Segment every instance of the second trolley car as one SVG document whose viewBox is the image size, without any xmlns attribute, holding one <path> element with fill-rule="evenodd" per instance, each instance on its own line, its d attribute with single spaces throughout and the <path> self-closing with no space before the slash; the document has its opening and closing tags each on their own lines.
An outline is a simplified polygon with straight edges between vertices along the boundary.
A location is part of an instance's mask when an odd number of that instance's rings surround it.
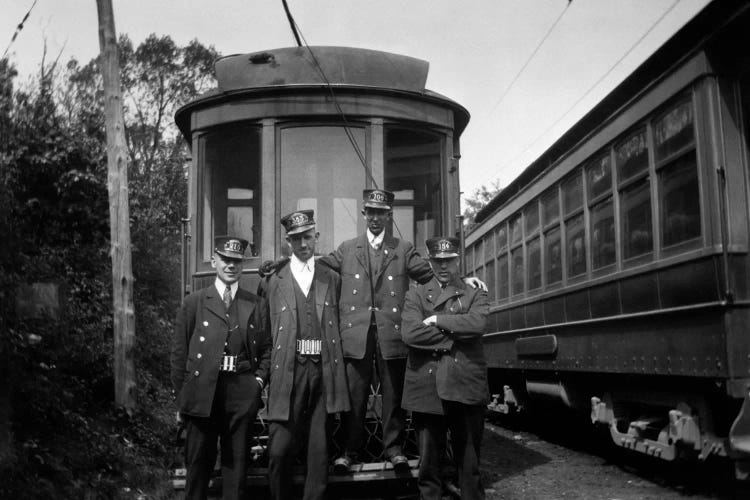
<svg viewBox="0 0 750 500">
<path fill-rule="evenodd" d="M 538 408 L 542 402 L 555 401 L 590 413 L 592 421 L 607 427 L 615 444 L 664 459 L 728 457 L 735 461 L 738 477 L 747 477 L 750 454 L 750 296 L 748 285 L 750 222 L 750 7 L 746 2 L 716 1 L 702 11 L 478 213 L 478 224 L 467 237 L 469 269 L 490 283 L 492 299 L 491 332 L 485 338 L 491 388 L 498 396 L 492 408 L 504 412 Z"/>
</svg>

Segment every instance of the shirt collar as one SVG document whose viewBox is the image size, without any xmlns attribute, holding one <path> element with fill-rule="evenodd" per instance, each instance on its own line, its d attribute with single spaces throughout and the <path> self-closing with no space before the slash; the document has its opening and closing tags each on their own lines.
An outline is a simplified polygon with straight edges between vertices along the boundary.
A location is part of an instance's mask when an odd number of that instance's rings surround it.
<svg viewBox="0 0 750 500">
<path fill-rule="evenodd" d="M 295 272 L 314 272 L 315 267 L 314 256 L 309 259 L 310 260 L 304 261 L 300 260 L 296 255 L 292 254 L 290 264 Z"/>
<path fill-rule="evenodd" d="M 377 244 L 382 244 L 384 239 L 385 231 L 381 231 L 381 233 L 377 236 L 372 233 L 368 227 L 367 231 L 367 235 L 368 241 L 371 246 L 373 246 Z"/>
<path fill-rule="evenodd" d="M 222 297 L 225 289 L 226 289 L 227 284 L 222 281 L 217 277 L 215 281 L 215 287 L 218 292 L 220 297 Z M 239 286 L 239 282 L 237 281 L 230 285 L 231 293 L 232 298 L 234 298 L 236 294 L 237 290 Z"/>
</svg>

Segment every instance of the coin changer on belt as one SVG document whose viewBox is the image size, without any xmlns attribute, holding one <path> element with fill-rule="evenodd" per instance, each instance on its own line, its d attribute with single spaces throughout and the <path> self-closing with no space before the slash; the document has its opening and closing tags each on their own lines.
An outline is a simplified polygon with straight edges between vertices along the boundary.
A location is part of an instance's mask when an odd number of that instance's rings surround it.
<svg viewBox="0 0 750 500">
<path fill-rule="evenodd" d="M 304 355 L 320 355 L 322 347 L 322 340 L 318 339 L 307 339 L 303 340 L 297 340 L 297 353 Z"/>
<path fill-rule="evenodd" d="M 221 362 L 220 367 L 220 371 L 229 372 L 236 372 L 238 363 L 237 360 L 238 356 L 234 355 L 224 355 Z"/>
</svg>

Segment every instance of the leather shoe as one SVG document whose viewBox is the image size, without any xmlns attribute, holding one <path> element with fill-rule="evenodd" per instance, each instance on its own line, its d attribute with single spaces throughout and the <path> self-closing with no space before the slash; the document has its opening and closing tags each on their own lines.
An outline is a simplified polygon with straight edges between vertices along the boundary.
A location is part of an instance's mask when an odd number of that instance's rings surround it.
<svg viewBox="0 0 750 500">
<path fill-rule="evenodd" d="M 390 457 L 390 461 L 393 466 L 394 470 L 398 472 L 405 472 L 410 470 L 410 465 L 409 465 L 407 457 L 401 454 L 397 454 Z"/>
<path fill-rule="evenodd" d="M 334 464 L 334 472 L 337 474 L 343 474 L 348 473 L 350 468 L 353 463 L 353 459 L 347 455 L 343 455 L 335 459 Z"/>
</svg>

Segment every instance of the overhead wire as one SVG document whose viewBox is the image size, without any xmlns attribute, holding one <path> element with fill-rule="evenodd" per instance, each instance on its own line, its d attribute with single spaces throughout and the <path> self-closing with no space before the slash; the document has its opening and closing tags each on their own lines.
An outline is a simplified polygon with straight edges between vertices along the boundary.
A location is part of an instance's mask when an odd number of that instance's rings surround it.
<svg viewBox="0 0 750 500">
<path fill-rule="evenodd" d="M 307 50 L 314 64 L 313 66 L 319 74 L 326 86 L 330 94 L 333 103 L 338 113 L 342 120 L 345 133 L 357 156 L 364 170 L 366 178 L 369 180 L 374 188 L 379 189 L 378 183 L 367 166 L 365 157 L 351 130 L 351 127 L 333 89 L 332 85 L 299 26 L 294 19 L 285 2 L 287 1 L 283 0 L 289 21 L 295 33 L 295 38 L 299 34 L 304 46 Z M 402 236 L 397 224 L 393 219 L 393 225 L 397 233 Z"/>
<path fill-rule="evenodd" d="M 550 27 L 522 66 L 513 78 L 493 107 L 491 109 L 489 114 L 492 114 L 495 110 L 502 102 L 508 94 L 537 53 L 541 47 L 543 45 L 560 21 L 570 5 L 571 1 L 568 1 L 568 3 Z"/>
<path fill-rule="evenodd" d="M 6 56 L 10 48 L 24 27 L 25 22 L 27 21 L 32 11 L 38 0 L 34 0 L 31 6 L 19 24 L 18 24 L 10 41 L 3 53 L 2 57 L 0 59 L 4 59 Z"/>
<path fill-rule="evenodd" d="M 578 99 L 556 120 L 540 134 L 527 146 L 519 153 L 501 167 L 495 170 L 495 175 L 504 168 L 512 164 L 531 149 L 540 140 L 557 125 L 581 102 L 608 76 L 609 76 L 616 67 L 631 53 L 676 6 L 680 0 L 675 0 L 665 11 L 661 16 L 654 21 L 651 25 L 629 48 L 610 68 L 587 89 L 582 96 Z"/>
</svg>

